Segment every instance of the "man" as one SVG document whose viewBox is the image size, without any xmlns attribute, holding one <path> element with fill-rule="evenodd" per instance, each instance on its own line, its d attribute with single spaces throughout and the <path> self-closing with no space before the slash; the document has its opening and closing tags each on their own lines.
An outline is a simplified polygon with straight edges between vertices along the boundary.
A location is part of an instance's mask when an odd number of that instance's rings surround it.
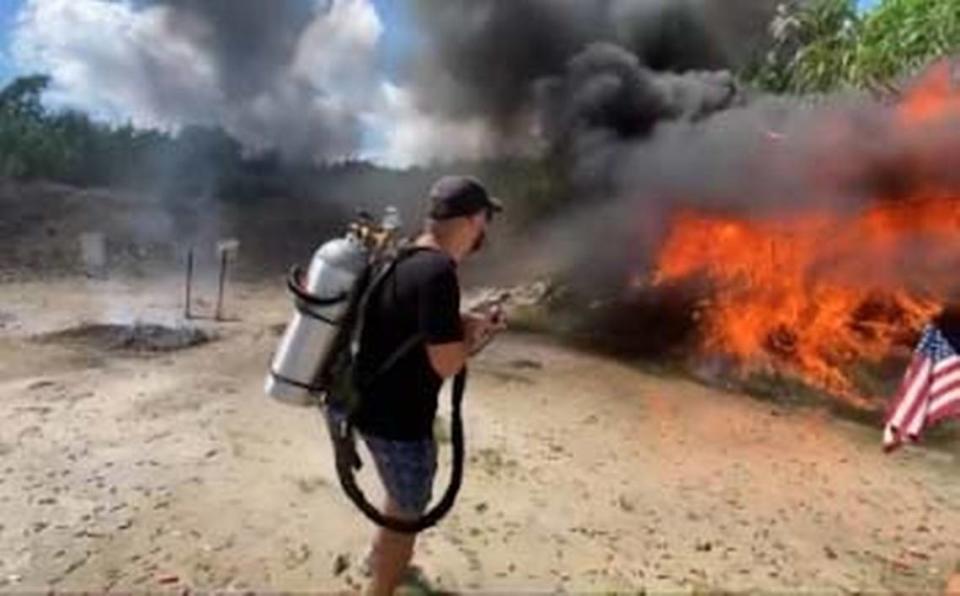
<svg viewBox="0 0 960 596">
<path fill-rule="evenodd" d="M 960 563 L 958 563 L 955 568 L 954 572 L 948 580 L 945 590 L 945 596 L 960 596 Z"/>
<path fill-rule="evenodd" d="M 386 513 L 397 518 L 417 519 L 429 504 L 437 464 L 433 427 L 442 382 L 462 371 L 469 357 L 503 326 L 493 315 L 461 314 L 457 269 L 460 262 L 483 246 L 487 225 L 501 207 L 476 179 L 458 176 L 441 178 L 431 189 L 429 217 L 423 232 L 369 300 L 358 363 L 360 378 L 371 377 L 396 350 L 415 336 L 422 337 L 422 344 L 406 354 L 365 389 L 354 422 L 370 450 L 387 493 Z M 397 587 L 412 558 L 415 537 L 378 528 L 371 551 L 372 580 L 367 594 L 388 595 Z"/>
</svg>

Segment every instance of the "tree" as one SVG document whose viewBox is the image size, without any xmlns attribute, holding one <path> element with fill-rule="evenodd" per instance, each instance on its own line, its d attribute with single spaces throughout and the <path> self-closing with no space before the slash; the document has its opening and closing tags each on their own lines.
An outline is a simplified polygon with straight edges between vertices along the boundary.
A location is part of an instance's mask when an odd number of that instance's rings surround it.
<svg viewBox="0 0 960 596">
<path fill-rule="evenodd" d="M 913 75 L 933 61 L 960 50 L 960 3 L 955 0 L 885 0 L 875 9 L 863 15 L 858 14 L 855 0 L 794 0 L 781 6 L 771 26 L 771 47 L 760 61 L 747 70 L 745 76 L 761 88 L 775 93 L 818 93 L 850 88 L 881 88 L 895 78 Z"/>
<path fill-rule="evenodd" d="M 41 121 L 45 114 L 41 101 L 42 93 L 46 91 L 50 83 L 50 77 L 46 75 L 32 75 L 18 78 L 6 86 L 0 93 L 0 113 L 5 118 L 11 118 L 22 120 Z"/>
<path fill-rule="evenodd" d="M 816 93 L 836 89 L 848 78 L 853 62 L 860 25 L 854 0 L 813 0 L 806 2 L 795 1 L 780 5 L 771 26 L 772 45 L 761 62 L 748 71 L 747 77 L 763 89 L 777 93 Z"/>
<path fill-rule="evenodd" d="M 960 3 L 955 0 L 886 0 L 877 9 L 866 16 L 861 27 L 853 71 L 851 75 L 852 82 L 859 86 L 880 84 L 898 77 L 913 75 L 936 59 L 950 55 L 960 50 Z"/>
<path fill-rule="evenodd" d="M 60 137 L 49 126 L 41 99 L 42 94 L 48 87 L 50 79 L 41 74 L 16 79 L 0 92 L 0 170 L 5 174 L 20 177 L 31 177 L 41 172 L 61 175 L 65 166 L 65 148 Z"/>
</svg>

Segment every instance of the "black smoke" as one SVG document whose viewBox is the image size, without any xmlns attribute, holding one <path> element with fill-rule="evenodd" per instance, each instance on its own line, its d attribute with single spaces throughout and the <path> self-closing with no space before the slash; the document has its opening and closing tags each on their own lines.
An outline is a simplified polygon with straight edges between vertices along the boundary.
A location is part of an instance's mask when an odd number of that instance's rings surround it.
<svg viewBox="0 0 960 596">
<path fill-rule="evenodd" d="M 777 3 L 760 0 L 653 0 L 580 2 L 573 0 L 420 0 L 416 5 L 426 40 L 420 69 L 411 74 L 423 110 L 449 118 L 482 118 L 506 137 L 531 134 L 546 141 L 568 194 L 541 229 L 524 235 L 523 243 L 503 252 L 515 261 L 530 261 L 530 268 L 516 267 L 520 275 L 537 276 L 548 270 L 559 271 L 591 296 L 622 293 L 628 278 L 646 275 L 674 214 L 686 208 L 740 217 L 779 217 L 822 210 L 849 214 L 881 200 L 899 200 L 932 190 L 960 192 L 960 180 L 952 159 L 960 147 L 960 120 L 906 128 L 895 108 L 855 93 L 813 98 L 763 96 L 746 88 L 732 73 L 765 50 L 767 28 Z M 887 271 L 887 263 L 868 263 L 868 268 Z M 854 273 L 868 280 L 865 268 Z"/>
<path fill-rule="evenodd" d="M 727 71 L 702 71 L 680 74 L 658 73 L 643 65 L 637 56 L 618 46 L 605 43 L 596 43 L 571 59 L 563 76 L 544 79 L 539 86 L 539 110 L 544 134 L 554 145 L 570 141 L 583 134 L 603 134 L 622 139 L 648 136 L 659 121 L 682 119 L 696 120 L 716 111 L 729 108 L 742 99 L 737 83 Z"/>
<path fill-rule="evenodd" d="M 319 101 L 329 90 L 319 88 L 308 78 L 293 72 L 297 52 L 308 26 L 333 8 L 333 3 L 308 0 L 152 0 L 151 4 L 166 8 L 165 23 L 170 42 L 185 41 L 202 52 L 214 66 L 217 80 L 218 100 L 217 110 L 223 125 L 254 149 L 276 149 L 291 161 L 342 156 L 358 149 L 361 142 L 361 126 L 356 113 L 325 106 Z"/>
<path fill-rule="evenodd" d="M 292 61 L 299 40 L 319 9 L 314 0 L 273 0 L 266 2 L 259 0 L 152 0 L 154 5 L 167 7 L 166 24 L 170 36 L 188 39 L 194 46 L 199 47 L 214 61 L 220 82 L 220 87 L 229 101 L 240 101 L 275 85 L 285 76 L 287 67 Z"/>
<path fill-rule="evenodd" d="M 718 71 L 738 64 L 754 50 L 776 5 L 773 0 L 735 0 L 729 3 L 716 0 L 602 0 L 586 2 L 573 0 L 414 0 L 416 15 L 425 40 L 412 77 L 422 110 L 451 118 L 482 116 L 506 135 L 522 131 L 541 115 L 537 110 L 542 85 L 566 74 L 580 80 L 588 77 L 591 66 L 624 80 L 633 87 L 653 85 L 635 78 L 655 78 L 656 73 L 675 73 L 675 86 L 690 71 Z M 664 103 L 674 98 L 669 93 L 656 100 L 642 97 L 633 114 L 616 113 L 610 117 L 623 119 L 628 127 L 650 128 L 643 123 L 658 119 L 660 107 L 671 113 L 678 109 Z M 588 50 L 600 42 L 605 50 Z M 640 76 L 623 72 L 645 70 Z M 650 113 L 639 113 L 647 107 L 654 108 Z"/>
</svg>

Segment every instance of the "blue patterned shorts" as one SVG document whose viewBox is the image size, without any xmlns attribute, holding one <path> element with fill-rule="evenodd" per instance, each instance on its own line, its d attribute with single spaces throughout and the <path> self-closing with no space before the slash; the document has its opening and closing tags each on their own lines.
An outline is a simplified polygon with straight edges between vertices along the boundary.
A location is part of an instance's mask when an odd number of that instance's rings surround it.
<svg viewBox="0 0 960 596">
<path fill-rule="evenodd" d="M 433 438 L 410 441 L 390 440 L 372 436 L 361 435 L 372 455 L 380 477 L 390 498 L 401 510 L 404 515 L 412 518 L 421 516 L 430 503 L 437 466 L 437 447 Z"/>
</svg>

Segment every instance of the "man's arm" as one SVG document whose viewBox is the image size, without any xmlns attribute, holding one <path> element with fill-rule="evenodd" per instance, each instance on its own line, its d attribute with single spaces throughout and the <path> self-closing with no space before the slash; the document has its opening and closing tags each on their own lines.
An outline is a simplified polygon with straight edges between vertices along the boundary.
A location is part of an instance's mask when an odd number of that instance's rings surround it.
<svg viewBox="0 0 960 596">
<path fill-rule="evenodd" d="M 445 379 L 454 376 L 462 370 L 469 355 L 469 341 L 473 334 L 473 324 L 462 319 L 460 313 L 460 290 L 455 270 L 451 268 L 438 268 L 429 274 L 419 292 L 419 328 L 425 339 L 429 361 L 436 374 Z"/>
<path fill-rule="evenodd" d="M 429 360 L 432 367 L 439 377 L 446 379 L 456 375 L 464 368 L 468 357 L 466 342 L 461 341 L 444 344 L 428 344 L 427 349 Z"/>
<path fill-rule="evenodd" d="M 461 317 L 461 326 L 463 330 L 464 340 L 441 344 L 427 344 L 427 350 L 430 363 L 436 373 L 442 378 L 446 379 L 459 373 L 463 368 L 470 357 L 476 350 L 485 335 L 498 329 L 488 318 L 472 314 L 466 314 Z"/>
</svg>

